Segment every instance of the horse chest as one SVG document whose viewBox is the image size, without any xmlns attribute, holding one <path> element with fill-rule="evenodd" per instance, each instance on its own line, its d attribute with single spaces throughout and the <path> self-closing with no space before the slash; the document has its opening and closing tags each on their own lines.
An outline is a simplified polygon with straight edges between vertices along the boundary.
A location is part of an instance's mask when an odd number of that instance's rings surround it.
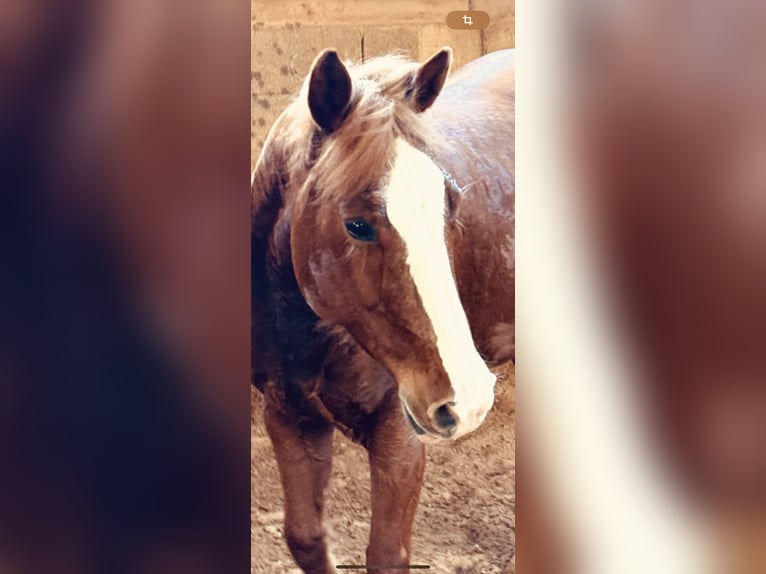
<svg viewBox="0 0 766 574">
<path fill-rule="evenodd" d="M 312 311 L 296 286 L 275 285 L 271 307 L 278 351 L 277 370 L 272 377 L 280 401 L 295 414 L 306 419 L 319 418 L 330 422 L 355 440 L 362 440 L 372 423 L 372 416 L 388 396 L 397 390 L 393 377 L 360 347 L 343 328 L 322 322 Z"/>
</svg>

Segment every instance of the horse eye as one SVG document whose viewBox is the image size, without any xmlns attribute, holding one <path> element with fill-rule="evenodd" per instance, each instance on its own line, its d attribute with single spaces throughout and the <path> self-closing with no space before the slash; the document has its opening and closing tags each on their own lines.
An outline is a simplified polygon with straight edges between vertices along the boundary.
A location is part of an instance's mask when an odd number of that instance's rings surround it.
<svg viewBox="0 0 766 574">
<path fill-rule="evenodd" d="M 362 219 L 356 219 L 354 220 L 350 220 L 345 223 L 345 228 L 350 236 L 358 240 L 370 242 L 377 240 L 377 235 L 372 225 L 368 222 Z"/>
</svg>

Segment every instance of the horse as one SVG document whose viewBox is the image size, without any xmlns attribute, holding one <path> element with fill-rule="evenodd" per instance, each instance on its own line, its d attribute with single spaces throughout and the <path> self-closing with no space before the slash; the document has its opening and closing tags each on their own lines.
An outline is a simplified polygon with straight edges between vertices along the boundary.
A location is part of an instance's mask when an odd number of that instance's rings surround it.
<svg viewBox="0 0 766 574">
<path fill-rule="evenodd" d="M 356 65 L 345 64 L 333 48 L 317 55 L 298 95 L 273 124 L 252 175 L 251 279 L 253 385 L 264 394 L 264 421 L 273 446 L 284 493 L 284 535 L 293 557 L 305 573 L 320 574 L 335 571 L 322 522 L 324 492 L 330 476 L 333 432 L 337 428 L 369 451 L 372 509 L 367 564 L 394 568 L 410 564 L 411 532 L 425 467 L 424 444 L 460 439 L 480 426 L 494 402 L 495 367 L 515 359 L 514 163 L 514 51 L 495 51 L 468 64 L 451 76 L 452 50 L 445 46 L 422 65 L 391 54 Z"/>
</svg>

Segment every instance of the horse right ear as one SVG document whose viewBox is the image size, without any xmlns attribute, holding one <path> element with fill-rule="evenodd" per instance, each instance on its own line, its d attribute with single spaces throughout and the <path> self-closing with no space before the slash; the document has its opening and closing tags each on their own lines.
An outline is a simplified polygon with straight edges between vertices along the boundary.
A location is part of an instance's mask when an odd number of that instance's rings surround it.
<svg viewBox="0 0 766 574">
<path fill-rule="evenodd" d="M 443 87 L 451 66 L 453 58 L 452 50 L 448 47 L 444 47 L 418 68 L 414 81 L 414 86 L 412 92 L 412 105 L 417 112 L 421 112 L 429 108 L 433 103 L 441 91 Z"/>
<path fill-rule="evenodd" d="M 351 98 L 352 88 L 351 79 L 345 66 L 334 49 L 326 49 L 318 56 L 312 65 L 309 82 L 308 99 L 309 108 L 312 116 L 317 125 L 325 132 L 330 133 L 339 128 L 347 114 Z"/>
</svg>

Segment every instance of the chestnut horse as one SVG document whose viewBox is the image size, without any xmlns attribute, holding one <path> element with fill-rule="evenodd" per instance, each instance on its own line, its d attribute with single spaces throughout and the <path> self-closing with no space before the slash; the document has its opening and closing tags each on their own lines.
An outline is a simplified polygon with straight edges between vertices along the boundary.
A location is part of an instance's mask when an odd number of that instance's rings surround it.
<svg viewBox="0 0 766 574">
<path fill-rule="evenodd" d="M 334 572 L 322 525 L 323 494 L 330 474 L 333 429 L 340 429 L 370 452 L 372 512 L 367 564 L 399 566 L 409 564 L 411 531 L 424 471 L 424 443 L 458 438 L 478 428 L 493 404 L 495 377 L 489 369 L 514 358 L 514 52 L 498 51 L 470 63 L 446 81 L 452 61 L 452 51 L 445 47 L 421 65 L 390 56 L 347 67 L 333 50 L 325 50 L 316 59 L 298 97 L 273 125 L 254 172 L 252 183 L 252 359 L 254 384 L 265 396 L 264 416 L 280 472 L 285 497 L 285 536 L 294 558 L 306 573 Z"/>
</svg>

